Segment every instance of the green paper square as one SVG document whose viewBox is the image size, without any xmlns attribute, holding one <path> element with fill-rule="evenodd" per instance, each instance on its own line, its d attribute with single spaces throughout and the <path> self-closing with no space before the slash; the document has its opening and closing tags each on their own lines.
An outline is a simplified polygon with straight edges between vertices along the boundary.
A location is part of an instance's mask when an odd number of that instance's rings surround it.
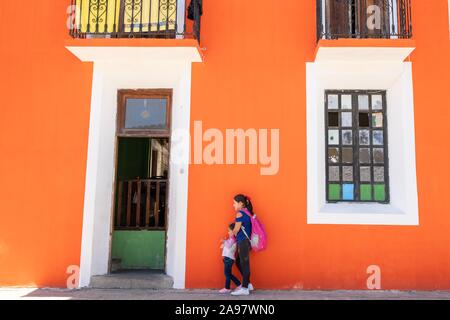
<svg viewBox="0 0 450 320">
<path fill-rule="evenodd" d="M 362 184 L 364 185 L 360 185 L 360 200 L 363 201 L 371 201 L 372 199 L 372 186 L 369 184 Z"/>
<path fill-rule="evenodd" d="M 341 198 L 341 186 L 338 184 L 329 184 L 329 199 L 330 201 L 335 200 L 340 200 Z"/>
<path fill-rule="evenodd" d="M 376 185 L 374 186 L 375 194 L 375 200 L 378 201 L 385 201 L 386 199 L 385 185 Z"/>
</svg>

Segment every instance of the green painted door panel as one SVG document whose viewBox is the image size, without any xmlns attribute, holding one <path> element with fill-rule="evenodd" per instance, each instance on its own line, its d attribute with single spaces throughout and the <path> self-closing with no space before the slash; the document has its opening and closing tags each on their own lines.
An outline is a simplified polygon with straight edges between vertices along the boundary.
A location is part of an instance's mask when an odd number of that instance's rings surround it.
<svg viewBox="0 0 450 320">
<path fill-rule="evenodd" d="M 147 269 L 164 270 L 165 264 L 165 231 L 113 231 L 112 250 L 112 259 L 121 259 L 121 265 L 123 269 Z"/>
</svg>

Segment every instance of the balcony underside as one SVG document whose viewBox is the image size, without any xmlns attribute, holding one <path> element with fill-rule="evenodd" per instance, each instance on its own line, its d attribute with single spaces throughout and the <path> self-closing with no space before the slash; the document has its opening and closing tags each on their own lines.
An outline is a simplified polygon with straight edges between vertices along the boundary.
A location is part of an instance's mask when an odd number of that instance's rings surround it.
<svg viewBox="0 0 450 320">
<path fill-rule="evenodd" d="M 373 39 L 339 39 L 337 40 L 320 40 L 317 45 L 314 62 L 373 62 L 377 61 L 390 62 L 403 62 L 408 58 L 415 48 L 415 40 L 401 40 Z"/>
<path fill-rule="evenodd" d="M 66 41 L 65 45 L 67 49 L 82 61 L 85 62 L 111 61 L 118 62 L 143 62 L 174 61 L 203 62 L 201 51 L 197 40 L 191 39 L 72 39 Z"/>
</svg>

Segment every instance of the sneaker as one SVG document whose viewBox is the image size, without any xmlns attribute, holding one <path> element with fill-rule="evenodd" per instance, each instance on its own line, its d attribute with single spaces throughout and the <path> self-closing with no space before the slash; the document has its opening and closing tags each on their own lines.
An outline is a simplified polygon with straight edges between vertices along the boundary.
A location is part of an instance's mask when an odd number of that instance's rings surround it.
<svg viewBox="0 0 450 320">
<path fill-rule="evenodd" d="M 250 283 L 249 282 L 248 289 L 249 291 L 253 291 L 254 289 L 253 285 Z M 238 290 L 242 288 L 242 285 L 241 285 L 237 287 L 236 290 Z"/>
<path fill-rule="evenodd" d="M 248 295 L 250 294 L 248 293 L 250 293 L 248 288 L 244 288 L 240 287 L 242 288 L 236 290 L 232 292 L 231 291 L 231 295 L 235 296 Z"/>
<path fill-rule="evenodd" d="M 224 288 L 220 290 L 219 293 L 222 294 L 226 294 L 231 292 L 231 289 L 228 289 Z"/>
</svg>

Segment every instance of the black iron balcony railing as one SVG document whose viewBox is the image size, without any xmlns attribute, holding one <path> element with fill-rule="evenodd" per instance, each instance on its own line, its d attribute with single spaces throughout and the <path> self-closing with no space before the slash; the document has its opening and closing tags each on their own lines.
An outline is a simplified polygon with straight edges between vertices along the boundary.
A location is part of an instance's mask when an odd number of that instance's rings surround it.
<svg viewBox="0 0 450 320">
<path fill-rule="evenodd" d="M 405 39 L 412 38 L 411 7 L 411 0 L 317 0 L 317 40 L 324 39 L 353 38 Z"/>
<path fill-rule="evenodd" d="M 192 37 L 200 41 L 200 30 L 202 10 L 202 0 L 71 0 L 70 35 L 75 38 L 187 38 Z"/>
</svg>

